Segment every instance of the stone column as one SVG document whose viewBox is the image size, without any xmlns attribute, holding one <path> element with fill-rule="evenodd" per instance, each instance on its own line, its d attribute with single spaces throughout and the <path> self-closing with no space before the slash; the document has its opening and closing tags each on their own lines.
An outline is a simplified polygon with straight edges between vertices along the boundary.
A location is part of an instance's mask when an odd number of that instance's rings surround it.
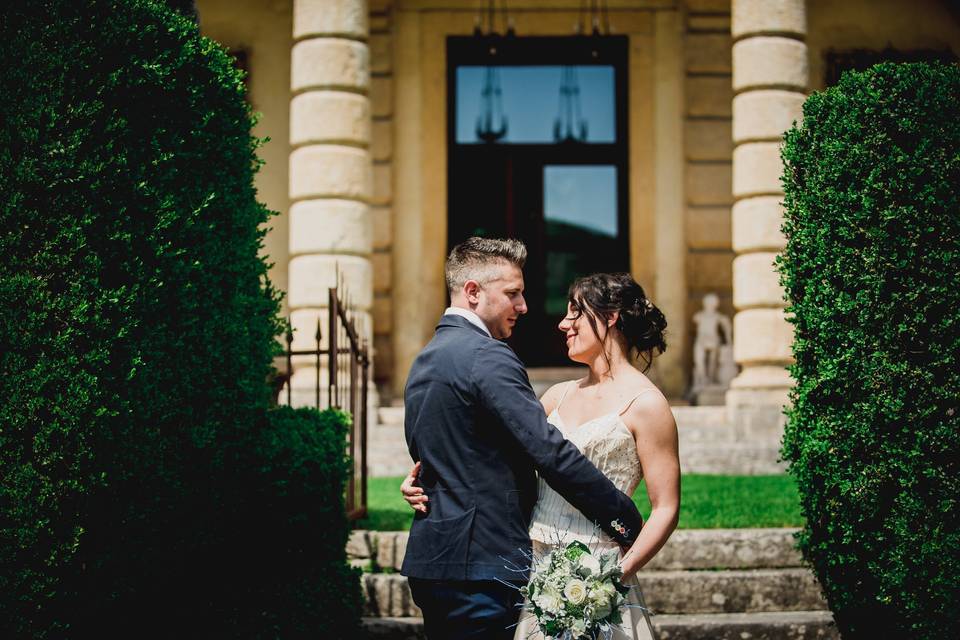
<svg viewBox="0 0 960 640">
<path fill-rule="evenodd" d="M 736 255 L 733 265 L 734 331 L 734 354 L 743 371 L 733 380 L 726 400 L 735 424 L 749 436 L 756 434 L 778 435 L 782 420 L 781 411 L 792 383 L 786 368 L 791 361 L 792 326 L 785 321 L 783 291 L 773 264 L 777 253 L 786 245 L 781 230 L 783 192 L 780 182 L 782 165 L 779 153 L 783 134 L 800 116 L 808 81 L 805 0 L 732 0 L 733 69 L 733 179 L 732 242 Z"/>
<path fill-rule="evenodd" d="M 288 298 L 297 349 L 312 347 L 319 317 L 326 344 L 328 288 L 335 285 L 338 270 L 367 339 L 372 335 L 370 316 L 373 295 L 371 262 L 372 232 L 369 204 L 372 189 L 370 143 L 371 123 L 369 93 L 368 9 L 366 0 L 295 0 L 293 11 L 293 46 L 291 56 L 290 156 L 289 171 L 290 218 Z M 315 374 L 308 362 L 295 362 L 293 379 L 294 405 L 312 403 Z M 323 370 L 321 386 L 327 385 Z"/>
</svg>

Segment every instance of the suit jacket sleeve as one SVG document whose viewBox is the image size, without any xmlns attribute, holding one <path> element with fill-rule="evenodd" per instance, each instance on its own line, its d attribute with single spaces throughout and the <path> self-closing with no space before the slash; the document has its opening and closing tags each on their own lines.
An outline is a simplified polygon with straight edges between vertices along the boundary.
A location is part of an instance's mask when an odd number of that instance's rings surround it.
<svg viewBox="0 0 960 640">
<path fill-rule="evenodd" d="M 532 390 L 524 367 L 511 349 L 503 343 L 491 341 L 481 348 L 473 364 L 473 379 L 478 391 L 478 398 L 485 408 L 500 420 L 530 457 L 541 476 L 549 485 L 620 544 L 632 544 L 642 525 L 642 519 L 631 498 L 622 493 L 570 442 L 554 427 L 547 422 L 543 407 Z"/>
</svg>

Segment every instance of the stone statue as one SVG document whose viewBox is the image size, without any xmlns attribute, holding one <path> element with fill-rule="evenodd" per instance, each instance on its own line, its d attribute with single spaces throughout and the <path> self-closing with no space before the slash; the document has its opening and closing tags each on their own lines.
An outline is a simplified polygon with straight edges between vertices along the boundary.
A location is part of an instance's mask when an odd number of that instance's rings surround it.
<svg viewBox="0 0 960 640">
<path fill-rule="evenodd" d="M 692 316 L 697 330 L 693 347 L 694 362 L 693 381 L 690 394 L 696 404 L 722 404 L 724 392 L 737 371 L 732 352 L 732 326 L 729 318 L 718 311 L 719 299 L 715 293 L 707 293 L 703 299 L 703 308 Z"/>
</svg>

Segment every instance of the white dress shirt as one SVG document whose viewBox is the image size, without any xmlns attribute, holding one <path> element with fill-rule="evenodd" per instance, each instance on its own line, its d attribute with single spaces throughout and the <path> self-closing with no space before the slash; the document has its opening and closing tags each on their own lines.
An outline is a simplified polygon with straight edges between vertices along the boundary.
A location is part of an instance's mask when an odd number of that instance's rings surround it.
<svg viewBox="0 0 960 640">
<path fill-rule="evenodd" d="M 444 315 L 457 315 L 465 318 L 470 322 L 485 332 L 488 336 L 492 337 L 491 333 L 479 316 L 471 310 L 457 307 L 449 307 L 445 310 Z"/>
</svg>

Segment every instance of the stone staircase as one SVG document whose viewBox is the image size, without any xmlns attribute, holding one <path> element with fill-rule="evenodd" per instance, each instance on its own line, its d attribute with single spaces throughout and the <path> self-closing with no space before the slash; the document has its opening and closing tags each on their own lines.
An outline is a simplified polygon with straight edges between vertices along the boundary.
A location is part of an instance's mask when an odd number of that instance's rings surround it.
<svg viewBox="0 0 960 640">
<path fill-rule="evenodd" d="M 783 473 L 783 465 L 778 463 L 779 433 L 751 433 L 748 437 L 739 433 L 729 424 L 726 408 L 721 406 L 675 406 L 673 412 L 679 428 L 681 467 L 684 473 L 702 473 L 748 475 Z M 403 407 L 388 406 L 377 409 L 376 418 L 368 432 L 368 469 L 371 477 L 405 476 L 412 464 L 408 454 L 403 431 Z"/>
<path fill-rule="evenodd" d="M 678 530 L 657 556 L 638 576 L 647 603 L 654 615 L 653 621 L 661 640 L 785 640 L 817 638 L 838 640 L 839 636 L 812 573 L 802 566 L 799 554 L 794 547 L 791 529 L 759 529 L 725 530 Z M 407 533 L 354 531 L 347 550 L 354 563 L 374 570 L 363 575 L 363 585 L 366 601 L 364 626 L 367 639 L 408 640 L 424 637 L 420 611 L 413 602 L 405 578 L 397 573 L 405 551 Z"/>
<path fill-rule="evenodd" d="M 376 419 L 368 430 L 368 441 L 367 460 L 368 472 L 371 477 L 404 476 L 408 473 L 413 464 L 407 449 L 403 428 L 404 412 L 403 407 L 385 406 L 379 408 L 375 413 Z"/>
</svg>

